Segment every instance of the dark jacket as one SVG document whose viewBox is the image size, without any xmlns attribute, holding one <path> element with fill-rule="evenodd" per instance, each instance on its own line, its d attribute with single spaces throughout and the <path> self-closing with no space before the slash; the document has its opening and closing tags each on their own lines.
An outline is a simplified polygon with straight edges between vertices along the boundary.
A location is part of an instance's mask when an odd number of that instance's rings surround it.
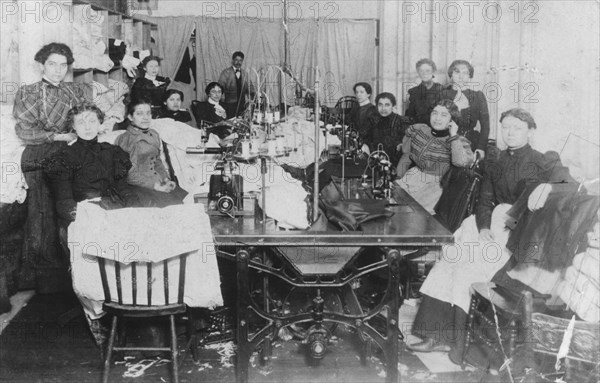
<svg viewBox="0 0 600 383">
<path fill-rule="evenodd" d="M 212 104 L 207 101 L 199 102 L 193 100 L 191 108 L 197 123 L 199 127 L 202 121 L 206 121 L 212 123 L 217 123 L 226 120 L 215 113 L 215 108 Z M 225 106 L 221 103 L 218 104 L 225 109 Z"/>
<path fill-rule="evenodd" d="M 232 66 L 230 66 L 221 72 L 218 83 L 222 86 L 224 95 L 224 102 L 227 104 L 238 103 L 238 92 L 235 72 Z M 248 78 L 246 70 L 242 69 L 240 70 L 241 76 L 241 84 L 242 86 L 240 91 L 241 97 L 240 105 L 243 106 L 244 102 L 244 96 L 250 92 L 250 96 L 252 97 L 254 93 L 254 89 L 253 85 Z"/>
<path fill-rule="evenodd" d="M 429 89 L 422 83 L 408 90 L 409 98 L 409 103 L 405 113 L 406 117 L 410 117 L 413 123 L 422 123 L 430 126 L 430 115 L 437 102 L 441 100 L 443 87 L 441 84 L 434 82 L 431 88 Z"/>
<path fill-rule="evenodd" d="M 157 107 L 159 108 L 163 106 L 164 93 L 170 83 L 170 79 L 159 76 L 157 76 L 155 80 L 164 83 L 158 86 L 154 85 L 153 81 L 143 77 L 136 79 L 131 89 L 131 100 L 137 100 L 143 98 L 151 101 L 153 107 Z"/>
<path fill-rule="evenodd" d="M 495 206 L 504 203 L 513 205 L 508 213 L 513 222 L 506 222 L 509 227 L 514 227 L 527 209 L 527 204 L 529 196 L 536 187 L 543 183 L 553 183 L 553 191 L 577 189 L 578 184 L 570 175 L 568 169 L 562 165 L 559 156 L 556 152 L 548 152 L 544 155 L 527 145 L 514 151 L 505 150 L 501 152 L 497 158 L 486 157 L 483 165 L 484 169 L 484 175 L 481 186 L 479 200 L 475 210 L 478 230 L 490 228 L 492 213 Z"/>
<path fill-rule="evenodd" d="M 373 128 L 370 140 L 368 144 L 369 148 L 372 152 L 378 149 L 378 145 L 382 144 L 383 149 L 389 156 L 392 162 L 392 166 L 396 166 L 401 156 L 401 151 L 397 150 L 397 146 L 402 143 L 407 129 L 410 125 L 409 121 L 406 117 L 393 113 L 386 117 L 380 117 L 377 123 Z"/>
<path fill-rule="evenodd" d="M 60 218 L 69 221 L 73 220 L 76 203 L 87 199 L 99 197 L 110 197 L 120 201 L 124 206 L 136 206 L 138 202 L 137 196 L 127 185 L 126 181 L 127 172 L 132 166 L 127 153 L 117 146 L 106 143 L 98 143 L 97 138 L 89 141 L 79 139 L 72 145 L 66 147 L 50 159 L 44 166 L 44 170 L 49 179 L 55 200 L 58 214 Z"/>
<path fill-rule="evenodd" d="M 599 196 L 587 195 L 584 190 L 580 192 L 571 191 L 551 193 L 543 207 L 533 212 L 527 210 L 516 226 L 511 232 L 506 246 L 512 253 L 512 266 L 519 268 L 534 263 L 544 269 L 552 271 L 570 266 L 574 256 L 588 247 L 587 233 L 598 220 Z"/>
<path fill-rule="evenodd" d="M 188 122 L 192 121 L 192 117 L 190 113 L 186 110 L 182 110 L 174 111 L 169 110 L 165 107 L 162 107 L 158 113 L 158 116 L 155 118 L 170 118 L 176 121 L 184 123 L 188 123 Z"/>
<path fill-rule="evenodd" d="M 487 148 L 487 143 L 490 131 L 490 125 L 487 101 L 484 94 L 480 91 L 474 91 L 470 89 L 466 89 L 462 92 L 469 102 L 469 107 L 465 109 L 461 110 L 461 117 L 458 122 L 459 128 L 458 134 L 467 138 L 472 144 L 472 150 L 479 149 L 485 151 Z M 442 90 L 441 99 L 446 99 L 453 100 L 458 92 L 450 85 Z M 480 124 L 480 130 L 478 133 L 475 129 L 478 121 Z"/>
</svg>

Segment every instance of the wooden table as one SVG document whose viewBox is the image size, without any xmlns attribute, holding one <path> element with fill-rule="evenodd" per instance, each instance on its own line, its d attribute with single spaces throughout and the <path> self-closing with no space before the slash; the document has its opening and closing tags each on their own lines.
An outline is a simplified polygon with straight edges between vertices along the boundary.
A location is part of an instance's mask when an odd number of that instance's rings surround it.
<svg viewBox="0 0 600 383">
<path fill-rule="evenodd" d="M 362 231 L 348 232 L 316 231 L 280 231 L 272 224 L 263 224 L 257 217 L 241 217 L 234 219 L 222 216 L 212 216 L 211 221 L 215 242 L 220 248 L 231 247 L 236 249 L 229 254 L 237 263 L 238 308 L 237 313 L 237 337 L 238 355 L 236 369 L 236 382 L 247 383 L 249 359 L 255 348 L 262 343 L 267 359 L 271 342 L 282 327 L 298 324 L 311 324 L 312 347 L 318 352 L 326 343 L 326 324 L 341 323 L 355 328 L 367 345 L 373 340 L 382 349 L 386 359 L 387 381 L 398 382 L 398 313 L 401 303 L 399 288 L 399 267 L 403 256 L 424 247 L 438 247 L 452 242 L 452 234 L 441 225 L 403 190 L 397 187 L 392 193 L 399 205 L 388 208 L 395 213 L 391 217 L 378 219 L 361 225 Z M 249 276 L 250 270 L 259 271 L 262 275 L 280 279 L 295 287 L 314 290 L 313 306 L 309 312 L 277 314 L 270 310 L 268 301 L 259 306 L 251 297 Z M 353 296 L 352 286 L 359 278 L 378 270 L 387 270 L 388 283 L 383 298 L 377 306 L 370 310 L 363 310 Z M 339 289 L 341 295 L 348 298 L 349 312 L 333 312 L 324 308 L 321 292 L 327 289 Z M 353 263 L 358 253 L 366 248 L 379 248 L 384 255 L 381 260 L 358 268 Z M 386 329 L 381 333 L 367 322 L 382 312 L 386 312 Z M 269 264 L 261 254 L 267 248 L 273 248 L 281 263 L 280 267 Z M 266 322 L 265 326 L 251 333 L 249 323 L 250 315 L 258 316 Z M 335 262 L 322 263 L 321 253 L 325 252 L 331 255 L 331 249 L 336 249 Z M 356 183 L 345 188 L 355 195 Z"/>
</svg>

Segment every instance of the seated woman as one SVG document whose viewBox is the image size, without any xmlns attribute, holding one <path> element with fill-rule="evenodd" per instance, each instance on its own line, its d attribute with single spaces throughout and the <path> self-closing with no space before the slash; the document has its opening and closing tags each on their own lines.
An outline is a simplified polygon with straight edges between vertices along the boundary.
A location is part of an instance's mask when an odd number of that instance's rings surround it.
<svg viewBox="0 0 600 383">
<path fill-rule="evenodd" d="M 217 82 L 210 82 L 205 89 L 205 92 L 208 98 L 207 101 L 201 102 L 193 102 L 192 107 L 192 112 L 193 112 L 199 128 L 202 121 L 204 121 L 213 124 L 226 120 L 228 116 L 227 117 L 225 106 L 220 102 L 223 92 L 222 86 Z"/>
<path fill-rule="evenodd" d="M 406 132 L 402 146 L 402 156 L 397 166 L 397 183 L 405 190 L 422 206 L 429 212 L 433 214 L 434 208 L 442 193 L 440 182 L 441 178 L 449 169 L 451 164 L 460 167 L 470 166 L 474 161 L 474 155 L 470 148 L 470 142 L 458 134 L 458 126 L 456 121 L 459 117 L 459 110 L 451 100 L 440 100 L 432 111 L 430 117 L 430 126 L 423 124 L 412 125 Z M 410 169 L 413 162 L 416 166 Z"/>
<path fill-rule="evenodd" d="M 158 113 L 157 118 L 170 118 L 176 121 L 187 123 L 192 126 L 195 126 L 195 124 L 192 120 L 191 114 L 186 110 L 181 108 L 181 104 L 184 98 L 183 92 L 175 89 L 170 89 L 165 92 L 164 97 L 163 106 Z"/>
<path fill-rule="evenodd" d="M 430 113 L 437 103 L 442 98 L 441 94 L 443 87 L 441 84 L 434 82 L 434 74 L 437 69 L 436 65 L 431 59 L 423 58 L 416 62 L 416 69 L 422 83 L 408 90 L 409 97 L 407 110 L 404 114 L 411 119 L 413 123 L 430 124 Z"/>
<path fill-rule="evenodd" d="M 474 74 L 474 68 L 467 60 L 454 60 L 448 69 L 448 75 L 451 81 L 449 85 L 442 92 L 442 98 L 453 100 L 460 110 L 461 116 L 459 120 L 459 134 L 465 136 L 471 143 L 473 150 L 479 153 L 480 157 L 484 158 L 487 146 L 490 128 L 489 125 L 489 115 L 486 97 L 481 91 L 475 91 L 467 87 L 468 83 L 472 78 Z M 480 131 L 475 131 L 478 121 L 480 126 Z"/>
<path fill-rule="evenodd" d="M 150 101 L 137 99 L 128 104 L 128 114 L 129 126 L 126 132 L 117 137 L 114 144 L 121 147 L 125 152 L 129 153 L 130 158 L 133 165 L 128 174 L 127 183 L 137 187 L 136 192 L 144 194 L 141 198 L 148 198 L 153 199 L 158 207 L 162 207 L 175 204 L 181 204 L 187 193 L 171 180 L 168 172 L 160 157 L 162 142 L 157 132 L 149 127 L 152 121 Z"/>
<path fill-rule="evenodd" d="M 160 69 L 160 58 L 155 56 L 148 56 L 141 61 L 141 71 L 143 76 L 137 78 L 131 89 L 131 100 L 145 99 L 150 100 L 154 118 L 161 109 L 164 101 L 164 95 L 170 82 L 169 78 L 158 76 Z"/>
<path fill-rule="evenodd" d="M 384 92 L 377 95 L 375 102 L 377 106 L 379 117 L 371 132 L 369 140 L 367 142 L 369 153 L 378 149 L 378 145 L 382 145 L 383 149 L 389 156 L 393 166 L 397 164 L 400 158 L 401 152 L 401 145 L 403 141 L 405 133 L 409 126 L 409 121 L 403 116 L 398 115 L 394 111 L 397 103 L 394 95 L 388 92 Z"/>
<path fill-rule="evenodd" d="M 77 202 L 98 197 L 102 198 L 101 205 L 109 209 L 138 206 L 140 205 L 138 197 L 132 189 L 126 183 L 127 172 L 132 166 L 127 153 L 117 146 L 98 142 L 98 133 L 104 118 L 102 111 L 93 104 L 85 102 L 69 110 L 67 117 L 67 125 L 76 131 L 77 139 L 73 144 L 64 148 L 45 163 L 44 170 L 50 180 L 56 204 L 56 210 L 63 226 L 75 220 Z"/>
<path fill-rule="evenodd" d="M 361 142 L 369 142 L 371 133 L 374 126 L 379 118 L 377 107 L 371 103 L 370 96 L 371 98 L 372 89 L 369 83 L 364 82 L 360 82 L 354 85 L 353 90 L 359 104 L 350 111 L 350 121 L 354 128 L 358 131 Z"/>
<path fill-rule="evenodd" d="M 457 363 L 461 360 L 464 333 L 470 297 L 470 287 L 472 283 L 489 281 L 503 273 L 502 268 L 511 256 L 505 246 L 510 231 L 506 226 L 507 218 L 517 216 L 525 210 L 536 210 L 542 208 L 551 192 L 575 190 L 579 187 L 561 163 L 557 154 L 553 152 L 543 154 L 531 148 L 528 142 L 537 128 L 533 117 L 524 109 L 516 108 L 503 112 L 500 119 L 502 137 L 508 147 L 495 158 L 488 158 L 484 164 L 485 171 L 475 215 L 467 218 L 455 233 L 455 244 L 443 248 L 442 259 L 433 268 L 421 288 L 423 298 L 413 325 L 412 333 L 420 337 L 423 341 L 407 347 L 417 352 L 440 351 L 451 351 L 450 358 Z M 479 361 L 468 358 L 473 364 Z"/>
<path fill-rule="evenodd" d="M 44 46 L 36 53 L 34 58 L 42 73 L 41 81 L 21 87 L 15 97 L 13 113 L 16 122 L 15 129 L 16 135 L 26 144 L 21 161 L 21 167 L 28 186 L 27 195 L 27 222 L 24 235 L 31 240 L 24 241 L 22 253 L 23 255 L 21 275 L 29 277 L 21 286 L 36 286 L 37 292 L 50 293 L 70 289 L 67 276 L 68 268 L 65 262 L 68 258 L 59 244 L 58 228 L 52 196 L 40 165 L 76 138 L 67 126 L 67 113 L 74 106 L 86 100 L 93 100 L 92 89 L 88 84 L 68 82 L 63 82 L 74 60 L 73 53 L 67 45 L 60 43 L 51 43 Z"/>
</svg>

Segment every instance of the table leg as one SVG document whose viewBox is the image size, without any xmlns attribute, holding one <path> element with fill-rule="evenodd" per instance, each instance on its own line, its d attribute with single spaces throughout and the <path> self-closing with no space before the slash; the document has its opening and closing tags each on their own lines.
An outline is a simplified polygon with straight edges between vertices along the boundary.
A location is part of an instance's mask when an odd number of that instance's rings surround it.
<svg viewBox="0 0 600 383">
<path fill-rule="evenodd" d="M 399 272 L 400 254 L 397 249 L 388 249 L 387 253 L 389 280 L 388 285 L 391 290 L 392 294 L 391 300 L 388 304 L 387 321 L 387 341 L 385 342 L 386 364 L 386 382 L 395 383 L 399 382 L 398 369 L 398 340 L 399 336 L 398 315 L 400 298 L 399 287 Z"/>
<path fill-rule="evenodd" d="M 238 299 L 237 304 L 237 345 L 238 349 L 236 365 L 236 383 L 248 383 L 248 375 L 249 359 L 252 353 L 251 344 L 248 340 L 248 322 L 249 315 L 248 308 L 250 304 L 248 266 L 249 258 L 249 253 L 245 249 L 241 249 L 236 252 L 237 274 L 237 295 Z"/>
</svg>

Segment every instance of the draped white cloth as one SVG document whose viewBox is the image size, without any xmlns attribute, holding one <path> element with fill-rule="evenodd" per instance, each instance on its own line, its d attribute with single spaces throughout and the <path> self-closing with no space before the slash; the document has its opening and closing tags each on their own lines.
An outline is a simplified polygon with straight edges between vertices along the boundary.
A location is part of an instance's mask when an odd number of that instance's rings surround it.
<svg viewBox="0 0 600 383">
<path fill-rule="evenodd" d="M 93 320 L 103 316 L 102 304 L 104 295 L 97 258 L 102 257 L 108 260 L 123 263 L 121 270 L 124 303 L 131 303 L 131 262 L 149 262 L 156 263 L 168 259 L 169 279 L 169 302 L 176 302 L 179 284 L 179 259 L 175 256 L 188 252 L 185 281 L 184 302 L 191 307 L 213 307 L 223 304 L 220 287 L 220 280 L 210 222 L 201 205 L 176 205 L 163 208 L 130 208 L 107 211 L 95 204 L 85 201 L 77 205 L 77 218 L 68 228 L 69 247 L 71 256 L 71 271 L 74 290 L 81 302 L 87 315 Z M 163 274 L 155 271 L 153 275 L 153 302 L 164 303 Z M 107 278 L 111 285 L 111 296 L 116 296 L 116 288 L 114 264 L 110 261 L 107 265 Z M 137 304 L 145 304 L 148 300 L 145 288 L 138 288 Z M 146 272 L 137 271 L 138 286 L 147 286 Z"/>
<path fill-rule="evenodd" d="M 461 226 L 454 234 L 455 244 L 443 246 L 441 259 L 434 266 L 427 277 L 420 291 L 424 294 L 442 301 L 458 306 L 468 313 L 471 294 L 470 289 L 471 284 L 478 282 L 489 282 L 497 271 L 501 269 L 510 258 L 510 253 L 505 246 L 508 239 L 509 231 L 505 226 L 505 214 L 512 205 L 502 204 L 495 208 L 492 217 L 491 229 L 496 239 L 490 242 L 480 242 L 474 214 L 464 220 Z"/>
<path fill-rule="evenodd" d="M 186 148 L 199 145 L 201 141 L 201 131 L 171 119 L 158 119 L 153 122 L 153 127 L 159 134 L 162 140 L 167 143 L 171 164 L 181 187 L 190 193 L 184 202 L 192 202 L 195 194 L 204 194 L 209 192 L 210 180 L 211 175 L 221 174 L 220 170 L 215 169 L 215 163 L 220 155 L 195 154 L 186 154 Z M 266 190 L 267 206 L 265 210 L 267 215 L 277 220 L 282 227 L 306 229 L 309 225 L 307 214 L 307 205 L 305 200 L 307 193 L 302 186 L 301 182 L 295 179 L 278 164 L 279 158 L 277 162 L 268 162 L 268 172 L 265 180 Z M 259 160 L 253 163 L 239 162 L 235 171 L 241 175 L 244 181 L 244 193 L 255 192 L 261 204 L 262 178 Z M 283 130 L 289 135 L 291 131 Z M 281 157 L 282 161 L 289 157 Z M 307 145 L 313 144 L 307 140 Z M 211 146 L 210 141 L 206 146 Z"/>
</svg>

